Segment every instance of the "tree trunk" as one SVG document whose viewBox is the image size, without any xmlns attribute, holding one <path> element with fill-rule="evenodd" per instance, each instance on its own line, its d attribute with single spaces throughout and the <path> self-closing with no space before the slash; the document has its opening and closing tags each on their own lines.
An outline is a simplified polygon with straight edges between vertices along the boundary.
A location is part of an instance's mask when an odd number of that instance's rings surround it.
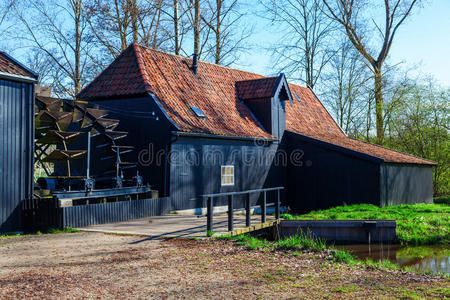
<svg viewBox="0 0 450 300">
<path fill-rule="evenodd" d="M 178 5 L 178 0 L 174 0 L 173 4 L 174 8 L 174 29 L 175 47 L 175 54 L 178 55 L 180 54 L 180 43 L 179 38 L 180 40 L 179 33 L 179 24 Z"/>
<path fill-rule="evenodd" d="M 200 44 L 200 0 L 195 0 L 194 9 L 195 14 L 194 25 L 194 53 L 197 57 L 199 60 Z"/>
<path fill-rule="evenodd" d="M 382 74 L 380 66 L 374 66 L 374 70 L 375 92 L 375 100 L 376 122 L 376 130 L 377 138 L 376 140 L 377 144 L 382 145 L 384 141 L 384 129 L 383 110 L 383 106 L 382 83 Z"/>
<path fill-rule="evenodd" d="M 75 30 L 75 50 L 74 54 L 75 58 L 75 64 L 74 68 L 75 70 L 73 75 L 74 87 L 74 92 L 76 96 L 81 90 L 81 73 L 80 64 L 81 58 L 80 60 L 81 54 L 81 39 L 80 24 L 82 5 L 82 0 L 79 0 L 74 3 L 74 8 Z"/>
<path fill-rule="evenodd" d="M 215 30 L 216 40 L 215 63 L 219 65 L 221 61 L 221 16 L 222 4 L 222 0 L 216 0 L 217 9 L 216 26 L 216 32 Z"/>
<path fill-rule="evenodd" d="M 137 17 L 138 13 L 137 4 L 137 0 L 131 0 L 131 17 L 132 25 L 133 37 L 133 41 L 134 43 L 138 43 L 138 30 Z"/>
</svg>

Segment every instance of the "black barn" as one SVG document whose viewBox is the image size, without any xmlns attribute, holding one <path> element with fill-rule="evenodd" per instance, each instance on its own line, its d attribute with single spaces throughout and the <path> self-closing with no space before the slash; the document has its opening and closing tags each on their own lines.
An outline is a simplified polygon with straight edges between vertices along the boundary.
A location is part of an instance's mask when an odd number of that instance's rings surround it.
<svg viewBox="0 0 450 300">
<path fill-rule="evenodd" d="M 32 197 L 33 172 L 34 100 L 34 84 L 37 78 L 36 74 L 22 65 L 4 52 L 0 52 L 0 233 L 22 231 L 22 205 L 25 200 Z"/>
<path fill-rule="evenodd" d="M 119 129 L 130 132 L 125 143 L 136 147 L 135 158 L 139 163 L 138 169 L 146 181 L 158 189 L 161 195 L 170 196 L 173 210 L 200 209 L 205 206 L 199 196 L 203 194 L 245 190 L 265 187 L 286 186 L 282 201 L 296 211 L 306 211 L 338 205 L 358 203 L 372 203 L 380 206 L 404 203 L 432 202 L 432 182 L 433 162 L 346 137 L 310 88 L 288 83 L 284 75 L 269 77 L 201 62 L 198 67 L 198 75 L 192 72 L 192 60 L 132 44 L 121 55 L 78 95 L 79 99 L 89 101 L 111 112 L 111 117 L 121 120 Z M 257 201 L 259 195 L 254 195 L 252 202 Z"/>
</svg>

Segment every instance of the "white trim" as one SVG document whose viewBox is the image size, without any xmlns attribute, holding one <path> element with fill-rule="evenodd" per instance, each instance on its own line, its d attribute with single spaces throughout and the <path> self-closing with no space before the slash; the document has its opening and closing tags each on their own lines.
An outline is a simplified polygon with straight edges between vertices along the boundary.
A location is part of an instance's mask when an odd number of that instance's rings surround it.
<svg viewBox="0 0 450 300">
<path fill-rule="evenodd" d="M 17 81 L 28 83 L 36 83 L 37 81 L 37 80 L 31 77 L 24 76 L 20 75 L 13 74 L 2 72 L 0 70 L 0 79 L 4 79 L 8 80 Z"/>
<path fill-rule="evenodd" d="M 235 172 L 234 165 L 221 165 L 221 178 L 220 176 L 221 182 L 221 186 L 234 186 L 235 184 Z M 232 170 L 232 174 L 223 174 L 223 170 L 230 169 Z M 224 179 L 225 178 L 230 178 L 232 179 L 232 183 L 223 183 Z"/>
</svg>

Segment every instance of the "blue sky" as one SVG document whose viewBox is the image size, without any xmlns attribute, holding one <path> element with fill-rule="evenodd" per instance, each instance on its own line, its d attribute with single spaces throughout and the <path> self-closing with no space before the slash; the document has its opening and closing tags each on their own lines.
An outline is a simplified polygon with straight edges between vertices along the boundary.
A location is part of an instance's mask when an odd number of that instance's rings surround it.
<svg viewBox="0 0 450 300">
<path fill-rule="evenodd" d="M 417 70 L 424 75 L 430 74 L 435 77 L 438 83 L 444 86 L 450 87 L 450 0 L 426 0 L 422 8 L 417 9 L 402 27 L 400 27 L 395 37 L 389 57 L 389 63 L 394 64 L 403 62 L 403 67 L 406 68 L 417 66 Z M 262 50 L 263 47 L 277 40 L 276 29 L 268 29 L 268 25 L 266 21 L 257 17 L 251 17 L 251 21 L 258 27 L 251 39 L 251 43 L 260 47 L 255 47 L 249 53 L 242 56 L 241 59 L 243 66 L 240 67 L 253 72 L 268 75 L 270 74 L 271 58 L 269 52 Z M 250 0 L 250 3 L 254 2 L 256 0 Z"/>
<path fill-rule="evenodd" d="M 388 58 L 389 64 L 403 63 L 402 67 L 407 70 L 414 66 L 420 75 L 432 75 L 438 83 L 446 87 L 450 87 L 450 0 L 424 0 L 424 5 L 420 8 L 416 8 L 413 14 L 398 31 Z M 242 55 L 239 64 L 231 66 L 265 75 L 273 75 L 272 65 L 273 57 L 265 48 L 275 43 L 278 39 L 280 29 L 271 27 L 268 21 L 255 15 L 255 11 L 260 11 L 262 8 L 258 0 L 243 0 L 243 9 L 247 9 L 250 13 L 246 16 L 246 21 L 253 25 L 255 30 L 248 43 L 254 46 L 248 52 Z M 24 61 L 24 49 L 17 49 L 11 54 L 17 57 L 20 61 Z"/>
</svg>

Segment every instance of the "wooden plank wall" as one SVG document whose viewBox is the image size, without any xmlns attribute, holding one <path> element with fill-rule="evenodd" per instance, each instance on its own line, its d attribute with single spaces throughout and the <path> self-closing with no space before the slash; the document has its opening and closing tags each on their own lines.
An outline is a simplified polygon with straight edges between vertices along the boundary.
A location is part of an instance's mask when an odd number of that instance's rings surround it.
<svg viewBox="0 0 450 300">
<path fill-rule="evenodd" d="M 162 215 L 170 212 L 171 208 L 171 201 L 169 197 L 165 197 L 161 198 L 145 199 L 140 200 L 124 201 L 99 204 L 94 204 L 68 207 L 60 208 L 62 219 L 62 227 L 82 227 L 91 225 L 126 221 L 128 220 L 153 216 Z"/>
</svg>

